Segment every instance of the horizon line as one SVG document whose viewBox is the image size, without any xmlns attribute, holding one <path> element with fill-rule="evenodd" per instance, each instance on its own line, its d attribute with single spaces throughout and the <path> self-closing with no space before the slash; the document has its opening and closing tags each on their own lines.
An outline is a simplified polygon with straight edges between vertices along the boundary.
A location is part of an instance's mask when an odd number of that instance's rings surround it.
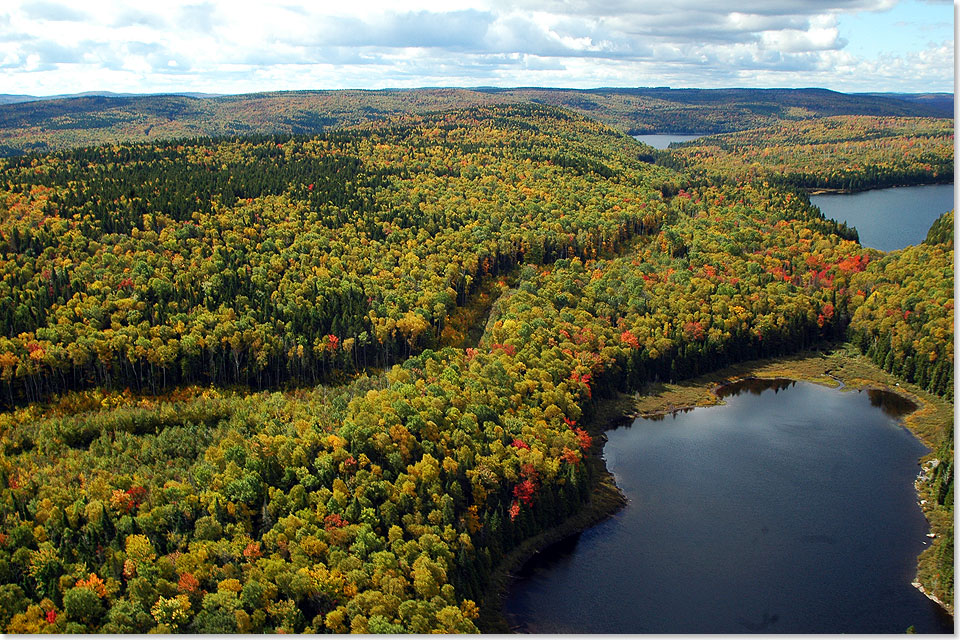
<svg viewBox="0 0 960 640">
<path fill-rule="evenodd" d="M 266 89 L 233 93 L 222 93 L 190 90 L 146 92 L 103 90 L 89 90 L 79 92 L 41 95 L 35 94 L 0 93 L 0 97 L 21 98 L 29 98 L 39 100 L 69 99 L 87 97 L 152 97 L 173 96 L 206 99 L 251 95 L 285 93 L 384 92 L 405 92 L 439 90 L 492 91 L 542 90 L 547 91 L 581 91 L 586 92 L 636 90 L 702 91 L 825 91 L 844 95 L 931 95 L 954 96 L 956 92 L 942 91 L 866 91 L 846 92 L 819 86 L 795 87 L 756 87 L 740 86 L 718 87 L 673 87 L 664 85 L 650 86 L 602 86 L 586 88 L 529 85 L 525 86 L 505 86 L 481 85 L 469 86 L 447 85 L 427 85 L 416 87 L 343 88 Z"/>
</svg>

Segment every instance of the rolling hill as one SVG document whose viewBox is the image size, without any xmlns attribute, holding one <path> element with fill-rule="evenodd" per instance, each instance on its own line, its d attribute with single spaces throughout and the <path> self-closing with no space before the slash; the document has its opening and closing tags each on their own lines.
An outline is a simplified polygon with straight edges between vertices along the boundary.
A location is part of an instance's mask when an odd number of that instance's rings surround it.
<svg viewBox="0 0 960 640">
<path fill-rule="evenodd" d="M 538 103 L 572 110 L 631 134 L 662 132 L 720 133 L 773 125 L 780 121 L 846 115 L 952 117 L 952 100 L 949 109 L 943 101 L 915 100 L 906 96 L 847 94 L 821 89 L 723 89 L 617 88 L 584 90 L 528 88 L 429 88 L 405 89 L 278 92 L 209 97 L 189 95 L 88 95 L 0 104 L 0 156 L 104 144 L 251 134 L 311 134 L 404 114 L 422 114 L 445 109 L 508 103 Z M 4 96 L 23 100 L 28 96 Z"/>
</svg>

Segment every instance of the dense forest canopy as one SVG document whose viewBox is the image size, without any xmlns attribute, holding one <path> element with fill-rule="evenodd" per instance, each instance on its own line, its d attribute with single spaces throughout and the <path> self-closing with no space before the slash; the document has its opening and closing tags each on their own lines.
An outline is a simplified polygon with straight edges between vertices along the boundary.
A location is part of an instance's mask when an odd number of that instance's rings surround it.
<svg viewBox="0 0 960 640">
<path fill-rule="evenodd" d="M 925 244 L 888 255 L 858 245 L 854 231 L 824 218 L 795 187 L 723 166 L 706 172 L 695 155 L 673 160 L 592 119 L 545 105 L 502 104 L 405 115 L 316 135 L 272 134 L 121 143 L 6 159 L 0 171 L 0 374 L 6 408 L 0 418 L 0 627 L 8 632 L 474 632 L 497 563 L 520 542 L 583 509 L 596 481 L 595 444 L 587 428 L 601 398 L 656 380 L 678 380 L 745 359 L 783 354 L 848 337 L 889 370 L 952 399 L 952 214 L 935 224 Z M 803 125 L 807 142 L 834 145 L 822 164 L 835 168 L 848 162 L 841 150 L 878 127 L 875 119 L 840 118 Z M 935 480 L 941 506 L 952 511 L 952 440 L 944 434 L 945 460 Z M 952 600 L 952 536 L 937 551 L 938 594 Z M 910 136 L 913 121 L 889 118 L 877 141 Z M 742 134 L 757 146 L 803 142 L 764 132 Z M 479 323 L 476 342 L 457 324 L 465 316 Z M 939 141 L 942 123 L 922 121 Z M 488 315 L 475 312 L 495 292 Z M 501 91 L 472 92 L 504 101 Z M 611 92 L 619 100 L 651 96 Z"/>
<path fill-rule="evenodd" d="M 593 257 L 618 251 L 633 235 L 653 232 L 663 217 L 669 171 L 641 163 L 631 140 L 582 118 L 535 106 L 514 106 L 404 120 L 394 126 L 311 138 L 270 137 L 97 148 L 10 160 L 0 171 L 9 186 L 1 227 L 3 292 L 11 301 L 0 314 L 0 357 L 9 400 L 110 381 L 115 376 L 154 388 L 173 381 L 274 385 L 289 378 L 314 383 L 332 370 L 388 363 L 437 342 L 449 315 L 484 279 L 522 262 L 546 264 L 560 257 Z"/>
<path fill-rule="evenodd" d="M 665 164 L 679 166 L 681 158 L 687 167 L 715 178 L 723 176 L 744 179 L 759 177 L 782 184 L 811 189 L 835 189 L 853 191 L 909 184 L 946 183 L 953 181 L 954 128 L 952 119 L 857 116 L 838 116 L 794 122 L 780 122 L 774 126 L 700 138 L 686 143 L 676 144 L 676 153 L 665 157 Z"/>
<path fill-rule="evenodd" d="M 260 134 L 312 134 L 402 115 L 507 103 L 538 103 L 572 110 L 628 133 L 669 132 L 719 133 L 772 125 L 782 120 L 795 121 L 824 116 L 847 115 L 953 117 L 953 106 L 915 96 L 845 94 L 821 89 L 680 89 L 658 88 L 580 90 L 528 88 L 500 89 L 466 89 L 448 88 L 279 92 L 209 97 L 178 95 L 124 96 L 86 96 L 0 105 L 0 156 L 100 144 L 157 141 L 185 137 Z"/>
<path fill-rule="evenodd" d="M 954 392 L 954 347 L 953 340 L 954 312 L 953 293 L 954 287 L 953 212 L 947 212 L 935 222 L 924 242 L 883 256 L 855 278 L 851 286 L 857 290 L 849 333 L 852 342 L 886 370 L 952 400 Z"/>
</svg>

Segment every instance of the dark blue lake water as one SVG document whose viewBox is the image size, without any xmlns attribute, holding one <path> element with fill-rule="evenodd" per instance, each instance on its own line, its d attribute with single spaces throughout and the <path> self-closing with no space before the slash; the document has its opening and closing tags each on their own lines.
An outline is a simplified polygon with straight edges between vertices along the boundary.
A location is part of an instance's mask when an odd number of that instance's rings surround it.
<svg viewBox="0 0 960 640">
<path fill-rule="evenodd" d="M 665 149 L 673 142 L 683 142 L 695 139 L 709 134 L 647 134 L 643 135 L 632 136 L 637 140 L 658 149 Z"/>
<path fill-rule="evenodd" d="M 954 185 L 947 184 L 881 189 L 849 194 L 830 194 L 811 196 L 810 202 L 819 207 L 825 216 L 858 228 L 861 244 L 887 252 L 923 242 L 931 225 L 941 214 L 954 208 Z"/>
<path fill-rule="evenodd" d="M 889 394 L 839 391 L 802 382 L 751 382 L 732 389 L 723 407 L 700 408 L 660 419 L 641 419 L 610 432 L 603 455 L 630 503 L 614 517 L 541 553 L 527 564 L 505 602 L 504 613 L 515 630 L 540 633 L 902 633 L 912 624 L 918 632 L 953 633 L 952 618 L 913 587 L 917 555 L 926 547 L 928 526 L 916 502 L 913 484 L 925 447 L 892 417 L 904 410 Z"/>
</svg>

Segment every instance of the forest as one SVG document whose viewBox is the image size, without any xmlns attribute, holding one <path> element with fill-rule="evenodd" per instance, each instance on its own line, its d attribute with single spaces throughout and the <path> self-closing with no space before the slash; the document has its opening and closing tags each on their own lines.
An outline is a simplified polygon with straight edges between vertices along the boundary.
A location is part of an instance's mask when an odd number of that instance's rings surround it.
<svg viewBox="0 0 960 640">
<path fill-rule="evenodd" d="M 137 391 L 180 382 L 273 386 L 289 379 L 305 383 L 326 379 L 336 372 L 389 364 L 426 347 L 436 347 L 448 316 L 482 281 L 520 263 L 546 264 L 558 258 L 617 252 L 632 236 L 650 233 L 660 224 L 665 206 L 658 184 L 667 184 L 668 173 L 630 158 L 627 139 L 603 131 L 598 125 L 539 107 L 519 106 L 408 122 L 391 128 L 310 138 L 268 137 L 72 151 L 49 156 L 39 163 L 28 157 L 11 160 L 1 173 L 12 189 L 4 195 L 11 213 L 0 224 L 4 247 L 2 293 L 12 299 L 0 316 L 0 362 L 10 401 L 91 385 L 110 385 L 112 377 L 136 381 Z"/>
<path fill-rule="evenodd" d="M 532 103 L 568 109 L 629 134 L 667 132 L 724 133 L 830 116 L 851 115 L 953 118 L 952 100 L 921 95 L 847 94 L 821 89 L 674 89 L 664 88 L 616 88 L 585 90 L 541 88 L 411 89 L 270 92 L 253 94 L 202 97 L 187 95 L 104 96 L 90 95 L 0 104 L 0 157 L 93 145 L 160 141 L 188 137 L 264 134 L 315 134 L 371 122 L 381 122 L 404 115 L 423 115 L 438 111 L 505 104 Z"/>
<path fill-rule="evenodd" d="M 943 118 L 899 118 L 856 115 L 828 117 L 796 122 L 781 122 L 773 126 L 702 138 L 677 144 L 677 154 L 662 154 L 663 163 L 669 166 L 685 166 L 716 179 L 722 177 L 745 180 L 761 178 L 780 184 L 811 190 L 857 191 L 894 186 L 953 182 L 954 120 Z"/>
<path fill-rule="evenodd" d="M 953 212 L 947 212 L 935 222 L 923 243 L 880 257 L 850 283 L 857 290 L 849 331 L 850 340 L 880 366 L 906 380 L 952 400 L 953 396 L 953 289 Z"/>
<path fill-rule="evenodd" d="M 950 400 L 953 396 L 952 213 L 937 221 L 924 244 L 888 254 L 859 246 L 856 231 L 822 216 L 797 184 L 682 150 L 654 153 L 622 132 L 572 111 L 539 104 L 499 104 L 402 115 L 317 134 L 287 132 L 123 142 L 12 157 L 0 164 L 0 375 L 0 628 L 9 633 L 477 632 L 497 565 L 516 545 L 586 507 L 596 482 L 594 416 L 604 399 L 655 380 L 680 380 L 733 363 L 849 340 L 884 368 Z M 771 147 L 766 166 L 791 156 L 776 145 L 833 145 L 819 165 L 838 171 L 874 132 L 877 167 L 915 138 L 929 140 L 941 161 L 909 160 L 920 181 L 937 179 L 953 162 L 940 121 L 843 117 L 800 123 L 800 138 L 769 132 L 738 134 L 751 145 Z M 952 434 L 944 433 L 944 466 L 935 477 L 940 504 L 952 514 Z M 952 534 L 937 555 L 938 593 L 952 602 Z"/>
</svg>

